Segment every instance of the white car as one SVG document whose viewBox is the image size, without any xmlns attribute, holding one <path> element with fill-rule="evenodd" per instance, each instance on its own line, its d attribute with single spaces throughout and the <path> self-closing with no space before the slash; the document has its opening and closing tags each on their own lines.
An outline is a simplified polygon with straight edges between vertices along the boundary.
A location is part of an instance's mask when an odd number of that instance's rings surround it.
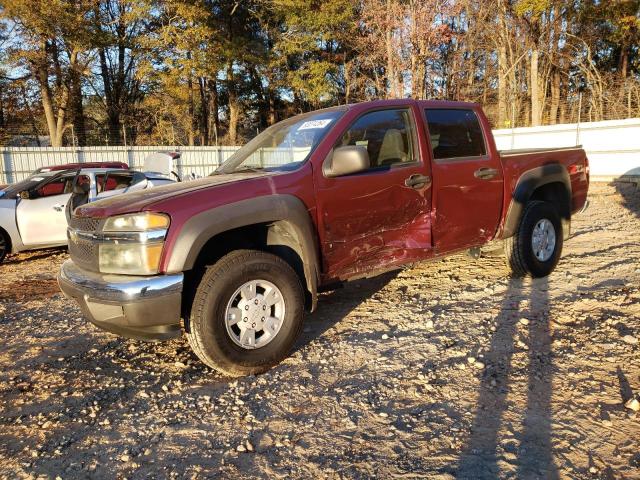
<svg viewBox="0 0 640 480">
<path fill-rule="evenodd" d="M 66 208 L 76 185 L 84 186 L 85 197 L 83 203 L 174 182 L 166 173 L 164 168 L 145 173 L 121 169 L 90 168 L 37 173 L 22 181 L 9 186 L 0 192 L 0 263 L 9 254 L 27 250 L 67 245 L 67 225 Z"/>
</svg>

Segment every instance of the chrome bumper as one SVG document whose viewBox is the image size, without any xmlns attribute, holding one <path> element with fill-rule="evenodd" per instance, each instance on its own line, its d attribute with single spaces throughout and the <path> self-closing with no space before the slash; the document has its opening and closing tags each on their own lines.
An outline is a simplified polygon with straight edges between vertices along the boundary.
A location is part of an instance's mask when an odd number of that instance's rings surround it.
<svg viewBox="0 0 640 480">
<path fill-rule="evenodd" d="M 148 340 L 163 340 L 176 337 L 181 334 L 180 324 L 183 274 L 161 275 L 146 277 L 119 275 L 104 275 L 84 270 L 75 265 L 72 260 L 67 260 L 63 264 L 58 276 L 58 283 L 65 296 L 74 300 L 79 304 L 85 316 L 97 326 L 105 330 L 127 337 Z"/>
</svg>

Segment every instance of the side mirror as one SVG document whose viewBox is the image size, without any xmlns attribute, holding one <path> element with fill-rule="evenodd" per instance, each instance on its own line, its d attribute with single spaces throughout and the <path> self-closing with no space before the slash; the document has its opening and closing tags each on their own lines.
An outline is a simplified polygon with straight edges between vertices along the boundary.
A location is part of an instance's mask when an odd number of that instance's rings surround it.
<svg viewBox="0 0 640 480">
<path fill-rule="evenodd" d="M 325 176 L 331 178 L 347 175 L 364 171 L 370 168 L 370 161 L 367 149 L 363 146 L 355 145 L 353 146 L 344 146 L 335 148 L 331 157 L 325 163 L 323 167 L 323 172 Z"/>
<path fill-rule="evenodd" d="M 31 195 L 29 191 L 28 190 L 24 190 L 19 193 L 19 197 L 22 199 L 30 199 L 31 197 Z"/>
</svg>

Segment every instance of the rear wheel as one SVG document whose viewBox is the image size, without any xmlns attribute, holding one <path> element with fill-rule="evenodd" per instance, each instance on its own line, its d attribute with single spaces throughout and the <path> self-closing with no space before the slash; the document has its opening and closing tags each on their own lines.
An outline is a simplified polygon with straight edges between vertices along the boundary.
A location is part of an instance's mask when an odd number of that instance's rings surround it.
<svg viewBox="0 0 640 480">
<path fill-rule="evenodd" d="M 516 232 L 513 236 L 505 241 L 505 252 L 508 265 L 516 276 L 523 276 L 529 274 L 533 277 L 543 277 L 548 275 L 553 271 L 559 260 L 563 244 L 563 237 L 562 224 L 558 213 L 552 203 L 541 201 L 531 201 L 526 205 Z"/>
<path fill-rule="evenodd" d="M 209 366 L 227 375 L 236 376 L 260 373 L 269 369 L 287 356 L 301 330 L 304 308 L 304 297 L 299 277 L 291 267 L 281 258 L 266 252 L 247 250 L 239 250 L 229 254 L 207 269 L 196 291 L 190 316 L 186 326 L 188 342 L 199 359 Z"/>
</svg>

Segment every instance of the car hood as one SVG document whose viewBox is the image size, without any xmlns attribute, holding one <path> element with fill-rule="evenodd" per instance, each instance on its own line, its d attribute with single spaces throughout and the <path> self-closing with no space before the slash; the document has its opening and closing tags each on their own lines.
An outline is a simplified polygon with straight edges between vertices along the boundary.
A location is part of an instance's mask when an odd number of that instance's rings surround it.
<svg viewBox="0 0 640 480">
<path fill-rule="evenodd" d="M 74 213 L 76 216 L 99 217 L 99 218 L 113 215 L 137 212 L 144 210 L 152 204 L 187 194 L 193 192 L 233 182 L 240 182 L 255 178 L 273 175 L 277 172 L 245 172 L 229 174 L 219 174 L 196 180 L 165 185 L 102 199 L 77 208 Z"/>
</svg>

